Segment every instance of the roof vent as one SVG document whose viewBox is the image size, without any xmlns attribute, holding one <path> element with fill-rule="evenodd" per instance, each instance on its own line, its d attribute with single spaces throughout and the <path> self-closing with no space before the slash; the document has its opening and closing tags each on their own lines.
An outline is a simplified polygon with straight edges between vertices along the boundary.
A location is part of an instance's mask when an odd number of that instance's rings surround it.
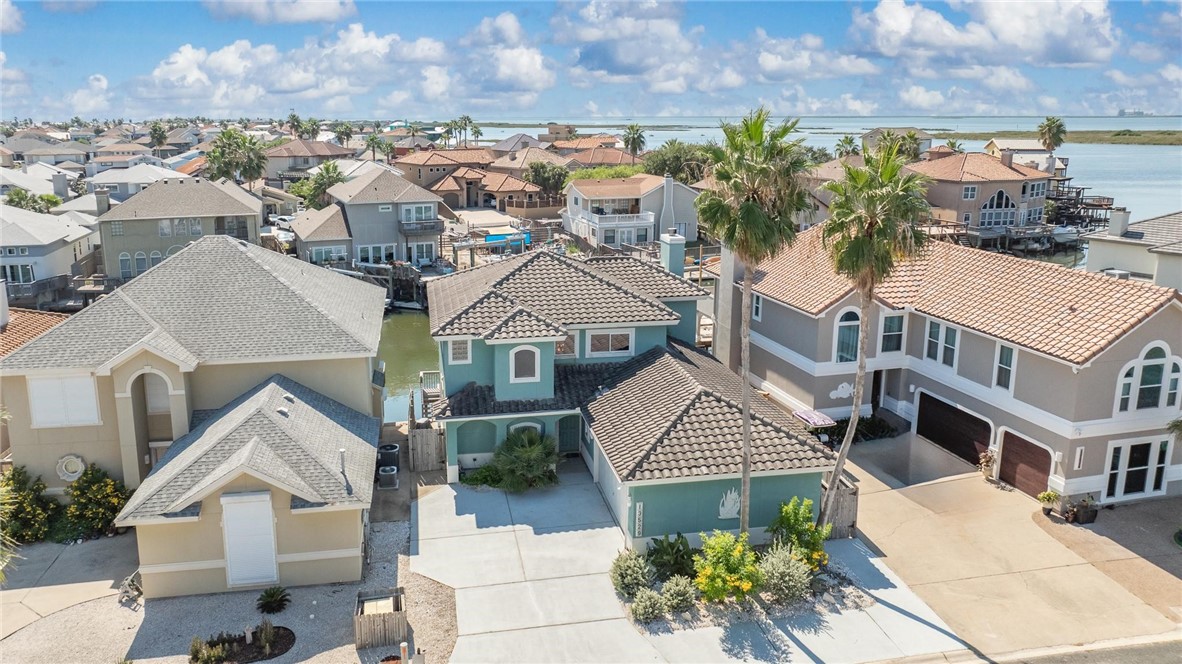
<svg viewBox="0 0 1182 664">
<path fill-rule="evenodd" d="M 1129 271 L 1114 269 L 1103 270 L 1104 275 L 1120 280 L 1129 280 L 1131 275 Z"/>
<path fill-rule="evenodd" d="M 289 417 L 289 410 L 285 407 L 280 407 L 276 409 L 277 413 L 285 417 Z"/>
<path fill-rule="evenodd" d="M 294 403 L 294 397 L 291 393 L 287 393 L 283 395 L 283 399 L 288 402 L 290 403 Z"/>
</svg>

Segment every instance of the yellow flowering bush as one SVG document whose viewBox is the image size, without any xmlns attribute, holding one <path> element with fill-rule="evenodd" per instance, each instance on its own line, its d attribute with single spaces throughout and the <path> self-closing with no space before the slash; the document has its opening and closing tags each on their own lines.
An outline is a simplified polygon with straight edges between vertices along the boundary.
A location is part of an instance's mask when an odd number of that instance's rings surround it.
<svg viewBox="0 0 1182 664">
<path fill-rule="evenodd" d="M 828 563 L 828 556 L 824 549 L 824 544 L 831 532 L 832 524 L 827 524 L 822 528 L 817 528 L 814 520 L 812 500 L 794 497 L 787 503 L 781 503 L 779 514 L 767 530 L 773 545 L 789 546 L 793 556 L 805 563 L 815 572 L 819 570 Z"/>
<path fill-rule="evenodd" d="M 66 493 L 70 500 L 66 507 L 65 516 L 73 530 L 83 535 L 102 534 L 112 530 L 114 520 L 129 498 L 129 493 L 122 483 L 109 477 L 106 472 L 94 464 L 90 464 L 78 478 L 67 486 Z"/>
<path fill-rule="evenodd" d="M 706 601 L 720 602 L 732 597 L 741 600 L 758 591 L 762 581 L 762 576 L 757 565 L 755 553 L 749 545 L 747 533 L 737 538 L 731 533 L 715 530 L 712 535 L 701 534 L 702 544 L 701 554 L 694 556 L 695 584 Z"/>
</svg>

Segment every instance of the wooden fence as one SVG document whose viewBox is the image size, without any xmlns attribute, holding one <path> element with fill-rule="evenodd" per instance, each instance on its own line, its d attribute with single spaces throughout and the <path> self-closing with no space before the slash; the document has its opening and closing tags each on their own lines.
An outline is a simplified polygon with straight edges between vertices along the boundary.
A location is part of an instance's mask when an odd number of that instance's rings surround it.
<svg viewBox="0 0 1182 664">
<path fill-rule="evenodd" d="M 428 427 L 409 430 L 409 448 L 410 470 L 417 472 L 440 470 L 446 468 L 446 449 L 445 434 L 444 430 Z"/>
<path fill-rule="evenodd" d="M 407 640 L 409 629 L 403 599 L 404 592 L 401 587 L 384 592 L 372 593 L 358 593 L 354 617 L 355 645 L 357 649 L 395 645 Z"/>
<path fill-rule="evenodd" d="M 843 476 L 839 481 L 839 486 L 832 516 L 829 521 L 834 525 L 829 539 L 841 539 L 854 537 L 856 533 L 856 528 L 858 508 L 858 487 L 850 481 L 847 477 Z M 823 490 L 827 488 L 828 482 L 822 482 Z"/>
</svg>

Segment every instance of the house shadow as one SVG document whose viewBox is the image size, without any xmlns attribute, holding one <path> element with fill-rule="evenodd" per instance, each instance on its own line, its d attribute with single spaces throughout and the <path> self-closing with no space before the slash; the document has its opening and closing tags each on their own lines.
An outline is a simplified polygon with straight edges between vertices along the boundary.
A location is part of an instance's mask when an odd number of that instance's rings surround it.
<svg viewBox="0 0 1182 664">
<path fill-rule="evenodd" d="M 860 442 L 851 448 L 849 459 L 857 469 L 847 469 L 846 475 L 856 484 L 875 484 L 889 490 L 895 490 L 975 472 L 974 466 L 946 450 L 914 434 L 905 433 L 893 438 Z M 857 468 L 862 470 L 869 478 L 858 477 Z"/>
<path fill-rule="evenodd" d="M 1094 523 L 1088 524 L 1066 524 L 1058 514 L 1047 518 L 1037 513 L 1032 516 L 1047 533 L 1085 559 L 1094 562 L 1137 557 L 1151 564 L 1175 580 L 1182 580 L 1182 545 L 1173 542 L 1174 535 L 1182 526 L 1182 497 L 1169 497 L 1101 508 Z"/>
</svg>

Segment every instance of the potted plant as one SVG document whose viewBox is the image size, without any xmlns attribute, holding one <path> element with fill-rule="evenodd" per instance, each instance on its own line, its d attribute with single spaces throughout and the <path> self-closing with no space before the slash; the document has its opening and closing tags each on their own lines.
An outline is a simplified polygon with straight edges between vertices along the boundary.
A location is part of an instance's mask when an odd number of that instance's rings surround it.
<svg viewBox="0 0 1182 664">
<path fill-rule="evenodd" d="M 987 480 L 991 480 L 993 477 L 993 469 L 995 462 L 995 456 L 992 449 L 988 449 L 985 451 L 980 453 L 977 467 Z"/>
<path fill-rule="evenodd" d="M 1090 496 L 1086 495 L 1078 501 L 1070 505 L 1066 510 L 1064 514 L 1065 521 L 1070 523 L 1089 524 L 1095 521 L 1098 513 L 1098 509 Z"/>
<path fill-rule="evenodd" d="M 1058 493 L 1052 490 L 1047 490 L 1037 495 L 1037 499 L 1042 505 L 1042 510 L 1045 516 L 1050 516 L 1054 507 L 1059 501 L 1061 497 Z"/>
</svg>

